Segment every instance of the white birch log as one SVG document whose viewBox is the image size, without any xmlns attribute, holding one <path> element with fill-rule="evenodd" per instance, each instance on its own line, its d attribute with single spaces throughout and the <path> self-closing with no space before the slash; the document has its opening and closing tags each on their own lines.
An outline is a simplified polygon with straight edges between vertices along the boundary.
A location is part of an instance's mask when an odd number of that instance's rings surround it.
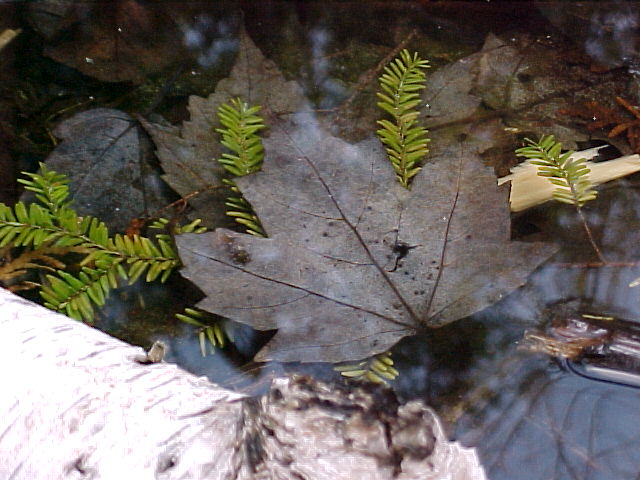
<svg viewBox="0 0 640 480">
<path fill-rule="evenodd" d="M 276 379 L 268 395 L 256 399 L 232 392 L 166 363 L 142 365 L 133 360 L 142 350 L 0 289 L 0 479 L 25 480 L 67 479 L 346 479 L 437 479 L 464 480 L 485 478 L 475 451 L 448 441 L 434 413 L 419 401 L 399 406 L 392 393 L 358 388 L 348 390 L 301 377 Z"/>
</svg>

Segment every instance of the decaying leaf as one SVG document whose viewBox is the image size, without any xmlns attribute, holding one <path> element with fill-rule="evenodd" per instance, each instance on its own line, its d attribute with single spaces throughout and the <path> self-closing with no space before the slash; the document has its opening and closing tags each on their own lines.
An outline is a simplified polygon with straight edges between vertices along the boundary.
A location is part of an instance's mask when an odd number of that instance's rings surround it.
<svg viewBox="0 0 640 480">
<path fill-rule="evenodd" d="M 223 208 L 211 208 L 216 205 L 222 205 L 224 199 L 229 192 L 218 188 L 223 170 L 216 160 L 222 154 L 219 135 L 214 132 L 220 125 L 217 115 L 218 107 L 232 98 L 241 97 L 251 105 L 259 105 L 275 113 L 288 113 L 297 111 L 305 101 L 301 88 L 295 81 L 287 81 L 271 60 L 266 59 L 247 34 L 241 31 L 238 56 L 229 77 L 219 82 L 214 93 L 207 98 L 190 96 L 189 103 L 190 120 L 184 122 L 181 128 L 142 120 L 143 126 L 150 133 L 157 148 L 157 154 L 165 174 L 162 178 L 183 197 L 197 192 L 202 192 L 189 201 L 195 209 L 197 218 L 202 218 L 207 227 L 219 226 L 225 217 Z"/>
<path fill-rule="evenodd" d="M 130 116 L 119 110 L 99 108 L 79 113 L 57 126 L 53 133 L 57 137 L 63 140 L 48 157 L 46 161 L 48 167 L 69 177 L 74 207 L 80 214 L 90 214 L 98 217 L 114 230 L 125 231 L 130 219 L 139 216 L 145 209 L 145 199 L 140 187 L 141 177 L 141 143 L 140 132 Z"/>
<path fill-rule="evenodd" d="M 318 125 L 312 114 L 301 113 L 273 126 L 271 136 L 265 142 L 266 156 L 262 172 L 238 180 L 238 186 L 254 207 L 270 238 L 258 238 L 222 229 L 206 234 L 180 236 L 177 241 L 185 275 L 208 296 L 197 306 L 262 330 L 279 330 L 272 340 L 256 357 L 260 360 L 336 362 L 357 359 L 387 350 L 403 337 L 412 334 L 419 328 L 446 324 L 485 308 L 524 282 L 529 273 L 555 250 L 544 244 L 510 242 L 507 192 L 497 188 L 492 168 L 484 167 L 477 152 L 479 142 L 473 138 L 451 141 L 437 136 L 433 138 L 434 152 L 409 191 L 398 184 L 378 140 L 371 138 L 354 145 L 331 136 Z"/>
<path fill-rule="evenodd" d="M 44 55 L 105 82 L 126 82 L 143 83 L 148 75 L 160 72 L 169 66 L 189 58 L 191 54 L 183 41 L 183 34 L 176 21 L 175 12 L 172 16 L 166 12 L 162 2 L 150 4 L 130 1 L 90 2 L 79 3 L 55 0 L 34 3 L 27 6 L 25 14 L 34 28 L 48 39 L 44 46 Z M 181 9 L 181 14 L 188 18 L 188 14 Z"/>
<path fill-rule="evenodd" d="M 595 73 L 585 67 L 590 59 L 566 47 L 560 48 L 554 43 L 538 42 L 527 36 L 517 37 L 513 40 L 502 40 L 490 35 L 486 39 L 479 67 L 474 92 L 482 97 L 484 104 L 490 108 L 505 112 L 508 124 L 525 132 L 535 132 L 536 136 L 552 134 L 567 148 L 576 149 L 576 143 L 589 139 L 582 128 L 577 128 L 560 112 L 574 103 L 609 96 L 624 85 L 622 77 L 614 73 Z"/>
<path fill-rule="evenodd" d="M 584 65 L 590 60 L 579 55 L 566 46 L 538 41 L 526 35 L 516 35 L 506 40 L 489 33 L 481 50 L 430 73 L 422 97 L 428 107 L 424 111 L 423 116 L 428 127 L 432 129 L 454 122 L 467 121 L 498 113 L 508 126 L 526 133 L 533 138 L 542 135 L 553 135 L 568 148 L 576 148 L 576 142 L 588 140 L 583 128 L 578 128 L 561 112 L 580 102 L 585 102 L 597 98 L 606 98 L 626 87 L 624 77 L 614 72 L 602 73 L 591 72 Z"/>
<path fill-rule="evenodd" d="M 431 127 L 463 120 L 476 113 L 482 102 L 481 98 L 472 93 L 476 80 L 476 73 L 479 69 L 478 62 L 484 53 L 481 51 L 447 65 L 429 74 L 427 78 L 426 87 L 421 93 L 424 103 L 427 107 L 423 112 L 424 121 L 427 127 Z"/>
</svg>

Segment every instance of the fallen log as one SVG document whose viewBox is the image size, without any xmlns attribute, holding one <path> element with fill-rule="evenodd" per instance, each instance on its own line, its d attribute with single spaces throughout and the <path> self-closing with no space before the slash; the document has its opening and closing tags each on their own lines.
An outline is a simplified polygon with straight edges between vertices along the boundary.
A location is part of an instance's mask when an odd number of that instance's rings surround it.
<svg viewBox="0 0 640 480">
<path fill-rule="evenodd" d="M 276 379 L 267 395 L 254 398 L 230 391 L 167 363 L 139 363 L 141 350 L 95 329 L 48 310 L 0 289 L 0 385 L 0 478 L 5 479 L 232 479 L 439 479 L 462 480 L 486 478 L 474 451 L 447 440 L 434 412 L 418 401 L 400 405 L 391 391 L 378 388 L 329 385 L 302 376 Z"/>
</svg>

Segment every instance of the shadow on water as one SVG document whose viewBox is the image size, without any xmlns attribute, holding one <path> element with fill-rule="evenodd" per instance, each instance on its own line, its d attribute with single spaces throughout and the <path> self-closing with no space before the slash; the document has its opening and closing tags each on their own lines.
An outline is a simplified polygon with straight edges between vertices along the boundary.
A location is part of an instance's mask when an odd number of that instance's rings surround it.
<svg viewBox="0 0 640 480">
<path fill-rule="evenodd" d="M 2 63 L 0 91 L 0 160 L 2 200 L 12 204 L 19 193 L 14 181 L 18 170 L 34 170 L 58 143 L 52 132 L 59 121 L 93 107 L 110 107 L 145 116 L 161 115 L 175 125 L 188 118 L 188 96 L 207 96 L 228 73 L 237 51 L 237 34 L 242 23 L 265 55 L 276 63 L 287 79 L 296 79 L 317 109 L 332 109 L 346 100 L 357 82 L 414 29 L 417 33 L 410 47 L 423 51 L 435 70 L 481 49 L 489 33 L 513 42 L 525 37 L 530 45 L 550 45 L 566 54 L 563 65 L 579 66 L 614 77 L 615 95 L 626 95 L 631 102 L 640 99 L 638 39 L 640 7 L 627 2 L 368 2 L 288 2 L 143 2 L 124 0 L 111 2 L 1 2 L 0 30 L 22 28 L 22 33 L 0 52 Z M 585 213 L 611 266 L 598 266 L 573 208 L 546 203 L 512 219 L 516 239 L 552 239 L 560 245 L 559 254 L 533 274 L 526 286 L 494 306 L 474 316 L 400 342 L 392 351 L 401 375 L 392 386 L 402 398 L 422 398 L 439 410 L 453 438 L 478 448 L 490 479 L 635 479 L 640 468 L 640 390 L 590 381 L 568 372 L 553 358 L 518 348 L 526 329 L 547 327 L 550 306 L 577 298 L 591 311 L 640 320 L 640 290 L 628 287 L 638 277 L 639 183 L 638 175 L 600 187 L 600 198 L 585 207 Z M 221 383 L 257 394 L 272 376 L 295 370 L 331 379 L 337 376 L 328 365 L 258 365 L 250 360 L 272 335 L 234 324 L 234 344 L 203 358 L 195 329 L 173 317 L 202 298 L 198 290 L 176 276 L 163 286 L 138 283 L 114 293 L 95 325 L 123 340 L 146 347 L 159 338 L 171 345 L 167 360 Z M 590 131 L 567 120 L 566 135 L 579 141 L 608 141 L 626 154 L 640 134 L 629 126 L 626 137 L 607 138 L 606 131 Z M 503 112 L 483 96 L 482 115 L 514 120 L 511 128 L 522 134 L 538 133 L 548 126 L 544 117 L 515 125 L 514 111 Z M 356 115 L 367 130 L 374 124 L 375 90 L 369 85 L 354 102 Z M 514 160 L 512 150 L 521 137 L 513 136 L 510 145 L 491 160 L 498 170 Z M 177 198 L 163 191 L 155 194 L 156 203 L 141 205 L 139 215 L 161 208 Z M 160 174 L 157 162 L 151 170 Z"/>
</svg>

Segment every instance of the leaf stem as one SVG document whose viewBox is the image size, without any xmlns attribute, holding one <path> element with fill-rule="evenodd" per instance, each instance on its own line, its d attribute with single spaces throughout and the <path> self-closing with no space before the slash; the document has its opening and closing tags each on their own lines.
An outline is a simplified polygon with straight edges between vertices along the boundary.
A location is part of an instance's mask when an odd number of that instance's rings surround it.
<svg viewBox="0 0 640 480">
<path fill-rule="evenodd" d="M 583 209 L 576 204 L 576 208 L 588 238 L 591 245 L 600 260 L 605 265 L 607 261 L 602 252 L 595 241 L 592 233 L 585 216 L 582 210 Z"/>
</svg>

